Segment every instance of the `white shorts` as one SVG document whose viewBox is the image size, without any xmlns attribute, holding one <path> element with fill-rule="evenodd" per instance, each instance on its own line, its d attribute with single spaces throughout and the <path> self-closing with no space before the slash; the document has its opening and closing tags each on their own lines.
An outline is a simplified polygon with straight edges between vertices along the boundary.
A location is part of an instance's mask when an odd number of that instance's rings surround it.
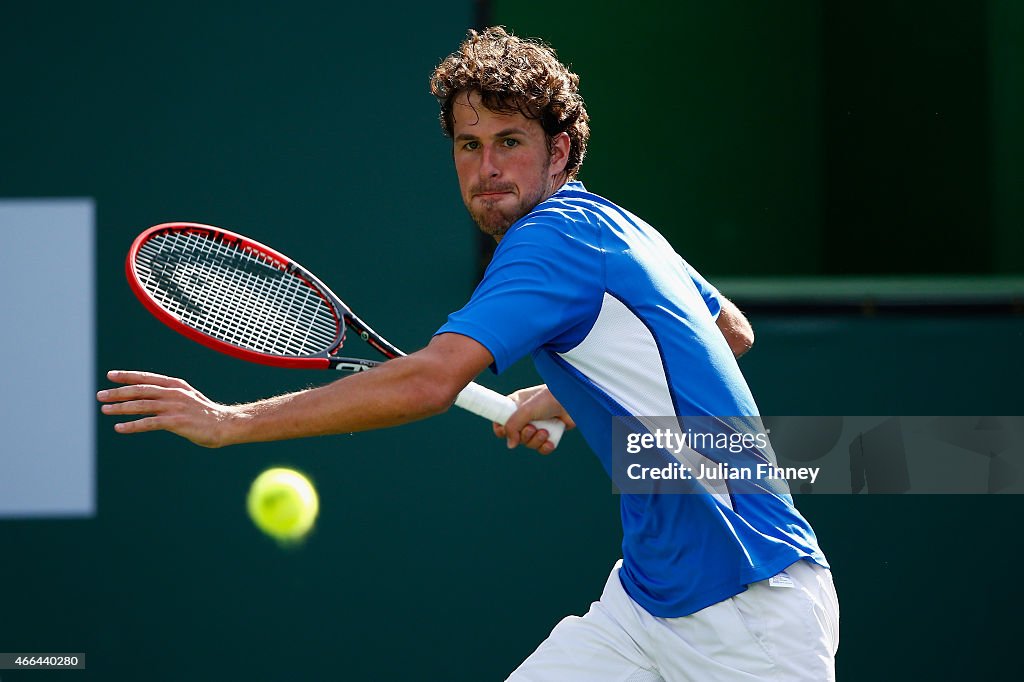
<svg viewBox="0 0 1024 682">
<path fill-rule="evenodd" d="M 613 568 L 602 595 L 585 616 L 564 618 L 531 656 L 508 678 L 508 682 L 701 682 L 767 680 L 821 682 L 835 680 L 834 657 L 839 643 L 839 606 L 830 571 L 808 561 L 798 561 L 777 576 L 748 586 L 747 591 L 681 618 L 656 618 L 627 596 L 618 577 L 621 560 Z"/>
</svg>

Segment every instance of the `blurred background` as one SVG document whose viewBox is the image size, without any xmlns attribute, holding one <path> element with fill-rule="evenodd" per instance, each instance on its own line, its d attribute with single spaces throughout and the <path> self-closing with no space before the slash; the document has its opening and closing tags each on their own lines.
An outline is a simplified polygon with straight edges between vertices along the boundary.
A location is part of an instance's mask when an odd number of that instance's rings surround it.
<svg viewBox="0 0 1024 682">
<path fill-rule="evenodd" d="M 383 432 L 206 451 L 162 433 L 118 438 L 91 401 L 108 368 L 136 368 L 183 376 L 217 401 L 245 401 L 324 382 L 324 375 L 257 367 L 206 350 L 165 329 L 136 302 L 123 279 L 123 258 L 134 236 L 149 225 L 174 220 L 205 222 L 237 230 L 289 254 L 321 277 L 398 346 L 415 350 L 469 297 L 486 253 L 463 208 L 426 79 L 472 26 L 493 23 L 549 41 L 580 75 L 592 122 L 592 143 L 580 179 L 662 229 L 682 255 L 749 313 L 759 340 L 741 365 L 766 415 L 1020 415 L 1024 326 L 1024 6 L 1011 0 L 831 3 L 673 2 L 395 2 L 379 4 L 228 2 L 124 3 L 22 3 L 5 7 L 0 22 L 0 200 L 53 200 L 85 207 L 95 269 L 81 280 L 95 312 L 36 360 L 52 377 L 41 383 L 30 362 L 0 397 L 0 418 L 8 433 L 60 433 L 72 411 L 93 410 L 72 457 L 91 465 L 81 480 L 89 495 L 76 512 L 0 509 L 0 652 L 86 652 L 88 671 L 53 673 L 0 671 L 0 679 L 500 680 L 517 666 L 565 614 L 585 612 L 619 555 L 618 503 L 597 460 L 573 434 L 552 458 L 506 449 L 478 419 L 461 412 Z M 796 504 L 811 521 L 832 564 L 843 610 L 839 679 L 972 679 L 1005 677 L 1016 665 L 1017 615 L 1024 604 L 1012 565 L 1021 550 L 1017 496 L 798 496 Z M 245 516 L 245 490 L 261 469 L 289 465 L 309 474 L 321 492 L 322 516 L 304 547 L 284 552 L 257 531 Z M 502 376 L 480 379 L 500 391 L 537 381 L 531 366 L 522 363 Z M 0 445 L 0 477 L 15 481 L 16 439 Z M 31 263 L 46 278 L 62 277 L 78 266 L 69 260 Z M 6 236 L 26 227 L 0 223 Z"/>
</svg>

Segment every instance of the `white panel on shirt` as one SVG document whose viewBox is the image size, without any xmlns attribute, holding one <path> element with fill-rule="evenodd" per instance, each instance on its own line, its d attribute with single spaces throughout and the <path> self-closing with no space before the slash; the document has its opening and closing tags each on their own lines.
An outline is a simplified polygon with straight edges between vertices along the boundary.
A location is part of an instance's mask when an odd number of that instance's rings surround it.
<svg viewBox="0 0 1024 682">
<path fill-rule="evenodd" d="M 605 292 L 597 320 L 585 338 L 572 349 L 559 355 L 601 390 L 651 429 L 655 425 L 643 417 L 668 417 L 676 414 L 659 348 L 651 331 L 635 313 L 610 293 Z M 711 460 L 691 449 L 685 449 L 676 456 L 683 465 L 697 472 L 700 461 L 709 467 L 715 466 Z M 725 481 L 702 482 L 721 503 L 732 509 Z M 678 432 L 682 432 L 676 419 L 672 426 Z M 664 429 L 664 420 L 658 420 L 657 424 Z"/>
</svg>

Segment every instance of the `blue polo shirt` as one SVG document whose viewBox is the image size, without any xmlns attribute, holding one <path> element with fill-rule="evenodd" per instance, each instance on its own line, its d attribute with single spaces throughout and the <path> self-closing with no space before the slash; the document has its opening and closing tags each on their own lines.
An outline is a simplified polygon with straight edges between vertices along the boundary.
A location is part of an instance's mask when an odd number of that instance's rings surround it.
<svg viewBox="0 0 1024 682">
<path fill-rule="evenodd" d="M 486 346 L 494 358 L 493 370 L 499 373 L 529 353 L 552 393 L 573 417 L 582 435 L 611 476 L 613 463 L 613 424 L 616 418 L 676 415 L 720 417 L 758 416 L 758 409 L 734 357 L 715 321 L 721 308 L 719 292 L 677 254 L 663 236 L 637 216 L 586 190 L 580 182 L 569 182 L 508 229 L 472 298 L 436 333 L 460 333 Z M 624 561 L 619 575 L 626 592 L 653 616 L 682 617 L 743 591 L 748 584 L 771 577 L 803 557 L 828 567 L 810 525 L 796 510 L 788 493 L 778 491 L 739 495 L 637 493 L 620 495 Z"/>
</svg>

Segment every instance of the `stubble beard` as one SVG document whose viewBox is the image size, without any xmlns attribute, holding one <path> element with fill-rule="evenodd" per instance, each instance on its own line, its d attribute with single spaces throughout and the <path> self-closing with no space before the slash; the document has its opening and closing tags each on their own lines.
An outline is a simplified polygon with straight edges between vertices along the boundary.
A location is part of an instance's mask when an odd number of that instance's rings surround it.
<svg viewBox="0 0 1024 682">
<path fill-rule="evenodd" d="M 530 195 L 518 195 L 519 200 L 512 208 L 504 209 L 498 206 L 500 200 L 492 202 L 484 201 L 482 207 L 475 206 L 472 199 L 465 205 L 472 218 L 482 232 L 499 240 L 515 222 L 530 212 L 538 204 L 546 198 L 549 192 L 548 187 L 550 180 L 550 164 L 546 164 L 541 174 L 541 181 L 536 192 Z M 492 185 L 479 185 L 472 188 L 471 193 L 475 194 L 482 191 L 515 191 L 515 186 L 496 183 Z"/>
</svg>

